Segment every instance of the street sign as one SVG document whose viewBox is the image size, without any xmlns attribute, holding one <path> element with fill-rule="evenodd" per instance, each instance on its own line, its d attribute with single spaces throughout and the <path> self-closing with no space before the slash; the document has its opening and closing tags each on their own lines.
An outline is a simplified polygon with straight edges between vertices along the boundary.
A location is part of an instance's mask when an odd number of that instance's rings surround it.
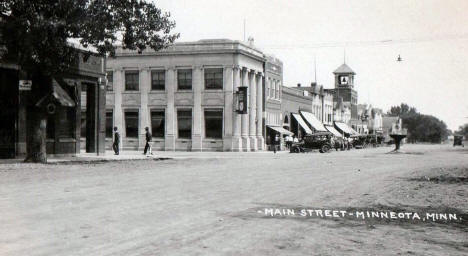
<svg viewBox="0 0 468 256">
<path fill-rule="evenodd" d="M 22 91 L 30 91 L 32 86 L 32 81 L 30 80 L 19 80 L 19 90 Z"/>
</svg>

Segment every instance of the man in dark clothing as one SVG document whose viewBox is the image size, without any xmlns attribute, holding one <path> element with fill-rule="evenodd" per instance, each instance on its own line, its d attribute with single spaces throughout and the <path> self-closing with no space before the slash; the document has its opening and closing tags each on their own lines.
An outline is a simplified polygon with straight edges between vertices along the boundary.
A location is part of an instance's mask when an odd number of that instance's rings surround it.
<svg viewBox="0 0 468 256">
<path fill-rule="evenodd" d="M 277 148 L 280 144 L 280 138 L 279 134 L 276 134 L 274 138 L 273 149 L 273 150 L 276 155 Z"/>
<path fill-rule="evenodd" d="M 119 151 L 120 135 L 118 131 L 118 128 L 116 127 L 114 127 L 114 141 L 112 147 L 115 153 L 115 155 L 119 155 Z"/>
<path fill-rule="evenodd" d="M 152 135 L 149 130 L 149 127 L 145 127 L 145 132 L 146 130 L 145 134 L 146 142 L 144 150 L 144 151 L 145 156 L 148 151 L 152 156 L 152 146 L 151 148 Z"/>
</svg>

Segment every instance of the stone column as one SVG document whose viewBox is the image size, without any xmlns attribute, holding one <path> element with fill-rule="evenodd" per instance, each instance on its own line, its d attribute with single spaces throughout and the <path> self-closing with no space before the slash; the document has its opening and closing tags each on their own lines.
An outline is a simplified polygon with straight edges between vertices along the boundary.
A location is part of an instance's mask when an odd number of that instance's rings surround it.
<svg viewBox="0 0 468 256">
<path fill-rule="evenodd" d="M 120 69 L 116 69 L 114 72 L 114 79 L 113 83 L 114 89 L 113 87 L 114 93 L 114 107 L 113 111 L 114 119 L 114 126 L 116 126 L 117 127 L 120 134 L 120 140 L 121 140 L 119 145 L 122 150 L 123 146 L 123 139 L 125 136 L 125 132 L 123 119 L 122 100 L 122 94 L 124 86 L 124 70 Z"/>
<path fill-rule="evenodd" d="M 151 84 L 150 71 L 147 67 L 140 70 L 140 108 L 139 129 L 140 127 L 139 136 L 139 147 L 141 151 L 146 144 L 145 131 L 145 127 L 151 128 L 150 126 L 148 106 L 148 95 L 151 89 Z"/>
<path fill-rule="evenodd" d="M 175 138 L 176 134 L 175 119 L 174 93 L 176 85 L 176 71 L 175 67 L 169 67 L 166 71 L 165 87 L 167 95 L 166 96 L 167 103 L 166 112 L 166 123 L 165 146 L 165 151 L 175 151 Z"/>
<path fill-rule="evenodd" d="M 257 105 L 256 100 L 257 86 L 256 71 L 252 71 L 249 78 L 250 87 L 249 90 L 249 102 L 250 100 L 249 109 L 249 129 L 250 147 L 251 151 L 256 151 L 257 149 L 256 127 L 257 118 L 256 114 L 256 109 Z"/>
<path fill-rule="evenodd" d="M 192 151 L 202 151 L 202 106 L 201 108 L 202 95 L 201 95 L 203 88 L 204 84 L 203 66 L 194 66 L 193 69 L 193 105 L 193 112 L 192 147 Z"/>
<path fill-rule="evenodd" d="M 233 146 L 232 148 L 233 142 L 232 138 L 233 136 L 233 66 L 225 66 L 223 72 L 223 83 L 224 101 L 223 122 L 224 126 L 223 147 L 223 151 L 233 151 Z"/>
<path fill-rule="evenodd" d="M 257 110 L 257 127 L 256 132 L 257 144 L 258 150 L 264 150 L 265 148 L 265 143 L 263 135 L 263 82 L 263 75 L 260 71 L 257 76 Z"/>
<path fill-rule="evenodd" d="M 249 128 L 249 115 L 248 113 L 246 114 L 242 114 L 241 117 L 241 131 L 242 145 L 243 151 L 247 151 L 246 152 L 250 151 L 250 147 Z M 250 87 L 249 83 L 249 77 L 248 79 L 249 74 L 249 70 L 245 67 L 242 71 L 243 75 L 242 79 L 243 81 L 242 85 L 248 87 Z M 247 111 L 250 112 L 250 107 L 249 96 L 248 94 L 247 99 L 248 103 L 247 104 L 249 107 Z M 247 91 L 249 95 L 250 91 L 249 88 Z"/>
<path fill-rule="evenodd" d="M 228 108 L 229 109 L 225 109 L 225 111 L 232 111 L 233 115 L 232 120 L 232 130 L 233 134 L 232 143 L 232 151 L 242 151 L 241 129 L 241 115 L 236 112 L 235 111 L 235 104 L 238 102 L 233 102 L 233 104 L 229 107 L 233 109 L 231 110 Z M 237 90 L 237 89 L 241 84 L 241 70 L 239 66 L 234 66 L 233 69 L 233 86 L 234 94 Z"/>
</svg>

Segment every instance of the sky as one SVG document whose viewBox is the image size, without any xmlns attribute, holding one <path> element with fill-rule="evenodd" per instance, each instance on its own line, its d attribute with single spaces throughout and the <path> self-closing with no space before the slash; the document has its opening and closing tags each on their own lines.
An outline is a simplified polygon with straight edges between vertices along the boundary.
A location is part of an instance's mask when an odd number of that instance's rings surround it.
<svg viewBox="0 0 468 256">
<path fill-rule="evenodd" d="M 456 130 L 461 125 L 468 122 L 468 28 L 468 0 L 286 0 L 154 0 L 155 4 L 164 11 L 170 12 L 172 18 L 176 23 L 175 32 L 181 33 L 178 42 L 220 38 L 244 41 L 244 30 L 246 38 L 253 37 L 255 46 L 267 53 L 275 56 L 282 60 L 284 65 L 283 82 L 284 86 L 308 85 L 315 80 L 315 69 L 317 82 L 327 88 L 334 88 L 333 71 L 345 61 L 356 73 L 355 82 L 359 103 L 368 103 L 385 111 L 403 102 L 415 107 L 422 113 L 436 116 L 447 124 L 449 129 Z M 404 61 L 396 61 L 399 54 Z"/>
</svg>

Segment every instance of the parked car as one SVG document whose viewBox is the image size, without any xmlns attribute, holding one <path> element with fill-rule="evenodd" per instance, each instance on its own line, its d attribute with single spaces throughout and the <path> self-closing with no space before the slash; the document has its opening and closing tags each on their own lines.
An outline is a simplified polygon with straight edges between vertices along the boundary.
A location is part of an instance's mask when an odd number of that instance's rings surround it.
<svg viewBox="0 0 468 256">
<path fill-rule="evenodd" d="M 292 153 L 309 152 L 313 150 L 317 149 L 322 153 L 324 153 L 329 152 L 332 147 L 331 142 L 331 138 L 333 134 L 329 132 L 318 132 L 320 133 L 309 134 L 305 135 L 302 141 L 297 143 L 293 143 L 290 149 L 291 154 Z"/>
</svg>

